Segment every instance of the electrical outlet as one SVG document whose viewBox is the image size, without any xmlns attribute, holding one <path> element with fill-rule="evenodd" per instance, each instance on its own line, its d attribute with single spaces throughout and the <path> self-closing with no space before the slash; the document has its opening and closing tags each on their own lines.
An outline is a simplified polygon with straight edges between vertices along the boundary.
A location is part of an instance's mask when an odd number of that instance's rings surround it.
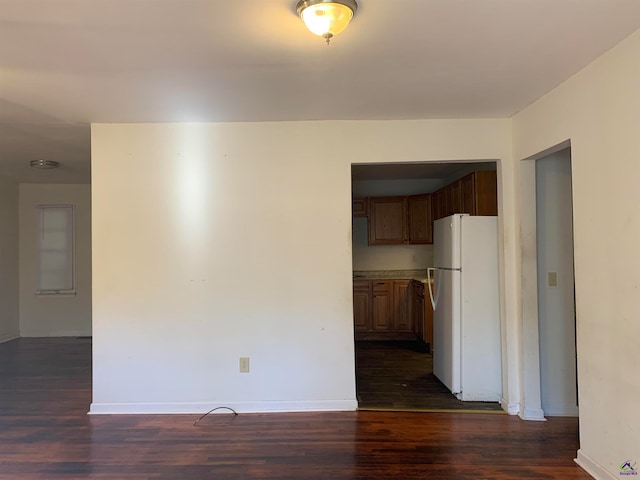
<svg viewBox="0 0 640 480">
<path fill-rule="evenodd" d="M 239 364 L 239 371 L 242 373 L 248 373 L 250 370 L 250 361 L 249 357 L 240 357 Z"/>
<path fill-rule="evenodd" d="M 548 286 L 553 286 L 553 287 L 557 286 L 557 272 L 548 272 Z"/>
</svg>

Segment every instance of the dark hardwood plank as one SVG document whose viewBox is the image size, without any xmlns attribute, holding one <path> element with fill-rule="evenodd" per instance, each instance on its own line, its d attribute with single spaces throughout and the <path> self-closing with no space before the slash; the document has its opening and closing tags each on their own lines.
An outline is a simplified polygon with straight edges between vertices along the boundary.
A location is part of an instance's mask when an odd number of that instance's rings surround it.
<svg viewBox="0 0 640 480">
<path fill-rule="evenodd" d="M 22 339 L 0 345 L 0 480 L 83 480 L 87 479 L 104 480 L 154 479 L 162 480 L 229 479 L 489 479 L 590 479 L 572 460 L 578 447 L 577 418 L 554 418 L 547 422 L 525 422 L 507 415 L 382 412 L 326 412 L 322 413 L 210 415 L 194 426 L 196 416 L 86 416 L 91 396 L 90 341 L 75 339 Z"/>
<path fill-rule="evenodd" d="M 423 342 L 415 341 L 356 341 L 356 379 L 359 408 L 364 409 L 429 410 L 475 410 L 503 412 L 498 402 L 461 402 L 433 375 L 433 359 Z"/>
</svg>

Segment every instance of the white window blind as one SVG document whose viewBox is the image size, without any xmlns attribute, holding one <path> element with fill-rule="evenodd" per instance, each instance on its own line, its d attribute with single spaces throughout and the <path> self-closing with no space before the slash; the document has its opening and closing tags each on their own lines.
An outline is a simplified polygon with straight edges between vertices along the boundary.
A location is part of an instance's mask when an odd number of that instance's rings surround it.
<svg viewBox="0 0 640 480">
<path fill-rule="evenodd" d="M 38 244 L 39 248 L 38 275 L 38 293 L 49 293 L 72 292 L 74 288 L 74 214 L 72 205 L 42 205 L 37 207 L 39 215 L 39 226 L 38 230 L 39 238 Z"/>
</svg>

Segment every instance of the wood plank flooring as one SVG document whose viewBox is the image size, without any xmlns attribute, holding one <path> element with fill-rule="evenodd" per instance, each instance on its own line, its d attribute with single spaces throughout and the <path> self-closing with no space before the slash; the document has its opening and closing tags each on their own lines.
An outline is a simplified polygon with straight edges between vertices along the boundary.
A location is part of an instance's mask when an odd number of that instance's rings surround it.
<svg viewBox="0 0 640 480">
<path fill-rule="evenodd" d="M 323 413 L 210 415 L 194 426 L 196 416 L 86 416 L 91 398 L 91 345 L 89 340 L 63 339 L 20 339 L 0 345 L 0 480 L 119 480 L 142 479 L 156 480 L 331 479 L 454 479 L 458 480 L 557 479 L 590 479 L 573 461 L 578 446 L 577 419 L 553 418 L 546 422 L 527 422 L 507 415 L 381 412 L 329 412 Z"/>
<path fill-rule="evenodd" d="M 498 402 L 464 402 L 457 399 L 433 374 L 433 357 L 418 341 L 357 341 L 356 346 L 356 377 L 359 408 L 364 409 L 419 410 L 476 410 L 498 412 L 503 412 Z"/>
</svg>

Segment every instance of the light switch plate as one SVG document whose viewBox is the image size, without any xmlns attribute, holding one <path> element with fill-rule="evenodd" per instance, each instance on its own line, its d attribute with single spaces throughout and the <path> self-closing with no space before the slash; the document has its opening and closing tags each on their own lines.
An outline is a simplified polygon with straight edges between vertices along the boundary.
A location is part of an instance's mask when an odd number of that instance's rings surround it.
<svg viewBox="0 0 640 480">
<path fill-rule="evenodd" d="M 239 371 L 242 373 L 248 373 L 250 370 L 250 361 L 249 357 L 240 357 L 239 364 Z"/>
</svg>

